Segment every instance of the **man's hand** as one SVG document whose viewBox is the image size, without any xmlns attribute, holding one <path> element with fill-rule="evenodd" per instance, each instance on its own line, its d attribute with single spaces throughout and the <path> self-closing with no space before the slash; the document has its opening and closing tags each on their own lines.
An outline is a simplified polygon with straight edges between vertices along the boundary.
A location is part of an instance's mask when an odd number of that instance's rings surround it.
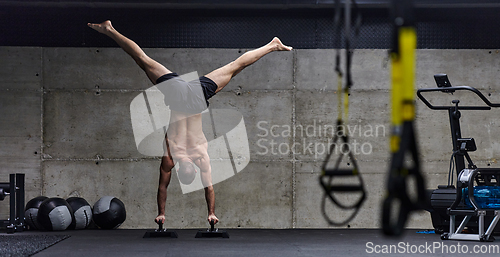
<svg viewBox="0 0 500 257">
<path fill-rule="evenodd" d="M 209 223 L 213 220 L 215 225 L 216 224 L 217 224 L 219 220 L 215 215 L 216 214 L 212 214 L 210 215 L 209 215 L 207 219 Z"/>
<path fill-rule="evenodd" d="M 158 224 L 164 224 L 165 222 L 165 215 L 159 215 L 155 218 L 155 222 Z"/>
</svg>

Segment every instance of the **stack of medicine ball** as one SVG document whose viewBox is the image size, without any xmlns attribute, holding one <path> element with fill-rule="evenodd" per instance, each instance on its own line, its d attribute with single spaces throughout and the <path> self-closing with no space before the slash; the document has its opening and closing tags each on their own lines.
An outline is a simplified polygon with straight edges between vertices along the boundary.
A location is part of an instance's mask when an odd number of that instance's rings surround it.
<svg viewBox="0 0 500 257">
<path fill-rule="evenodd" d="M 93 211 L 90 205 L 85 199 L 78 197 L 72 197 L 65 200 L 57 197 L 51 198 L 40 196 L 30 200 L 27 204 L 25 210 L 25 220 L 30 229 L 41 230 L 50 230 L 83 229 L 88 227 L 92 220 L 99 228 L 106 229 L 113 229 L 118 227 L 126 220 L 126 211 L 123 202 L 117 198 L 112 196 L 106 196 L 101 198 L 94 204 Z"/>
</svg>

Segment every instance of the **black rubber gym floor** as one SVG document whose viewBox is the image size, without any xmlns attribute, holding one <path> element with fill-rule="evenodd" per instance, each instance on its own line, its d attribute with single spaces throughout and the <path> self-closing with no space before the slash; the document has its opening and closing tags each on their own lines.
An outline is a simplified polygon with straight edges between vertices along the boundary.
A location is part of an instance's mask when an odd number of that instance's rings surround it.
<svg viewBox="0 0 500 257">
<path fill-rule="evenodd" d="M 132 256 L 267 256 L 359 256 L 385 255 L 390 252 L 392 256 L 412 256 L 416 254 L 428 256 L 450 256 L 450 254 L 471 254 L 483 256 L 499 256 L 500 240 L 495 242 L 443 241 L 435 234 L 422 234 L 415 230 L 407 230 L 402 237 L 395 239 L 384 237 L 379 230 L 357 229 L 305 229 L 281 230 L 259 229 L 228 229 L 230 239 L 216 238 L 195 238 L 197 230 L 176 230 L 179 238 L 142 238 L 146 230 L 134 230 L 118 229 L 116 230 L 91 230 L 48 232 L 35 232 L 27 231 L 14 234 L 8 236 L 49 235 L 69 235 L 70 237 L 33 255 L 37 257 L 50 256 L 121 256 L 125 257 Z M 3 235 L 7 235 L 4 231 L 0 231 Z"/>
</svg>

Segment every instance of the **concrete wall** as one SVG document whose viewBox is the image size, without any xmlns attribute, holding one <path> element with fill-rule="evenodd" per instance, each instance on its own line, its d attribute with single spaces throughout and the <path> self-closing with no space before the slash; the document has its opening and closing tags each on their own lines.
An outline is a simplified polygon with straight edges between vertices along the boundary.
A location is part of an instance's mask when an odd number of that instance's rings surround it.
<svg viewBox="0 0 500 257">
<path fill-rule="evenodd" d="M 64 197 L 77 196 L 83 197 L 92 204 L 104 195 L 114 195 L 125 203 L 128 216 L 122 228 L 145 228 L 154 226 L 159 159 L 139 154 L 135 144 L 129 112 L 132 99 L 152 85 L 145 75 L 122 50 L 115 48 L 53 48 L 1 47 L 0 55 L 0 181 L 7 181 L 9 172 L 27 173 L 27 200 L 39 195 Z M 221 92 L 211 100 L 211 107 L 235 109 L 243 115 L 248 137 L 251 161 L 243 171 L 214 186 L 216 194 L 216 213 L 221 220 L 220 227 L 267 228 L 320 228 L 328 227 L 320 212 L 321 191 L 318 184 L 318 175 L 328 141 L 324 126 L 333 124 L 337 114 L 336 78 L 333 72 L 334 50 L 295 50 L 291 52 L 272 53 L 241 73 Z M 384 193 L 388 159 L 390 66 L 386 50 L 356 50 L 353 61 L 353 91 L 351 95 L 349 128 L 359 147 L 356 155 L 368 193 L 368 198 L 357 217 L 349 224 L 351 228 L 376 228 L 380 226 L 381 201 Z M 500 65 L 499 51 L 481 50 L 418 50 L 417 88 L 434 87 L 433 73 L 447 73 L 452 84 L 477 86 L 493 101 L 500 102 L 497 78 Z M 417 100 L 417 125 L 424 172 L 430 189 L 446 182 L 451 145 L 447 112 L 431 111 Z M 180 75 L 194 70 L 203 75 L 237 58 L 247 49 L 145 49 L 149 55 Z M 498 167 L 500 155 L 498 110 L 463 112 L 463 136 L 475 137 L 479 151 L 470 154 L 479 166 Z M 167 227 L 189 228 L 206 226 L 206 207 L 202 190 L 183 195 L 175 175 L 167 195 Z M 425 211 L 413 214 L 408 226 L 416 228 L 431 228 L 430 217 Z M 7 201 L 0 202 L 0 218 L 7 217 Z M 328 207 L 335 218 L 346 217 L 347 213 Z M 341 199 L 355 201 L 355 195 Z"/>
</svg>

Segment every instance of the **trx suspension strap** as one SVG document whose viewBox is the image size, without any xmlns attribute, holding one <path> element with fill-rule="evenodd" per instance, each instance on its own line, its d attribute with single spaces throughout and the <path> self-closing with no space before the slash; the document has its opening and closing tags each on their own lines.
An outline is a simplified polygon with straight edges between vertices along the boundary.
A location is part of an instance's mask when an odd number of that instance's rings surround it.
<svg viewBox="0 0 500 257">
<path fill-rule="evenodd" d="M 386 196 L 383 205 L 382 221 L 383 231 L 386 235 L 399 235 L 403 232 L 409 213 L 422 208 L 425 202 L 425 191 L 424 180 L 420 171 L 419 159 L 414 127 L 415 111 L 414 94 L 415 66 L 416 32 L 412 15 L 412 9 L 411 0 L 393 0 L 394 23 L 393 48 L 391 52 L 392 68 L 392 129 L 390 141 L 391 157 Z M 416 194 L 408 195 L 407 179 L 413 176 L 416 184 Z M 391 217 L 394 213 L 398 217 Z M 399 210 L 395 207 L 399 206 Z"/>
<path fill-rule="evenodd" d="M 337 49 L 335 61 L 335 71 L 337 75 L 338 88 L 337 92 L 338 98 L 338 116 L 336 126 L 336 132 L 333 139 L 333 143 L 330 147 L 325 160 L 322 166 L 322 171 L 319 179 L 320 184 L 324 191 L 324 195 L 321 205 L 322 213 L 326 220 L 329 224 L 338 226 L 345 225 L 355 217 L 366 197 L 366 193 L 363 184 L 362 178 L 355 158 L 348 144 L 349 143 L 347 131 L 345 127 L 345 122 L 348 118 L 348 100 L 352 84 L 350 68 L 351 54 L 349 49 L 350 39 L 350 19 L 351 13 L 350 0 L 345 1 L 345 30 L 346 40 L 345 44 L 346 48 L 346 86 L 342 89 L 342 81 L 343 75 L 340 66 L 340 49 Z M 333 205 L 341 209 L 348 210 L 354 210 L 350 216 L 342 221 L 336 221 L 332 220 L 325 210 L 327 199 L 330 199 Z M 360 199 L 351 204 L 345 204 L 339 201 L 335 194 L 337 192 L 342 192 L 347 193 L 352 192 L 356 193 L 361 192 Z M 340 48 L 340 0 L 336 0 L 334 26 L 338 47 Z M 334 179 L 340 177 L 356 177 L 359 184 L 347 185 L 334 184 Z M 340 154 L 336 160 L 333 167 L 327 167 L 330 160 L 336 151 L 340 151 Z M 345 156 L 350 159 L 349 164 L 350 168 L 340 168 L 341 162 Z M 360 24 L 360 16 L 358 15 L 357 23 Z"/>
</svg>

